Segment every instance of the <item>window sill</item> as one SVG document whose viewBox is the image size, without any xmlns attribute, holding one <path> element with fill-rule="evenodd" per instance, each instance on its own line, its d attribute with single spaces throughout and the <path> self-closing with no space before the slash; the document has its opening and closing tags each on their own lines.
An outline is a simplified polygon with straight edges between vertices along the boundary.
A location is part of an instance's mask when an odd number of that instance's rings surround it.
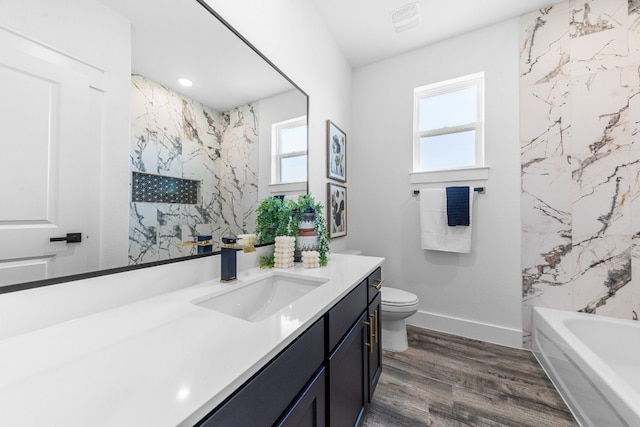
<svg viewBox="0 0 640 427">
<path fill-rule="evenodd" d="M 298 193 L 302 194 L 307 193 L 307 181 L 302 182 L 286 183 L 275 184 L 271 184 L 268 186 L 270 194 L 274 195 Z"/>
<path fill-rule="evenodd" d="M 410 183 L 415 184 L 464 181 L 473 181 L 488 180 L 489 176 L 489 169 L 488 165 L 483 167 L 477 167 L 454 169 L 441 170 L 424 172 L 414 172 L 410 173 Z"/>
</svg>

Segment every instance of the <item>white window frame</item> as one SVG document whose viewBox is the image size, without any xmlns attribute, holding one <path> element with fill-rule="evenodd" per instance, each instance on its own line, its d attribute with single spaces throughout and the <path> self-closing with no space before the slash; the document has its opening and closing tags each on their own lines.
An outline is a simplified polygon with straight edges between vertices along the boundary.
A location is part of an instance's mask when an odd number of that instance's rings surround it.
<svg viewBox="0 0 640 427">
<path fill-rule="evenodd" d="M 414 90 L 413 165 L 413 173 L 419 173 L 465 169 L 481 168 L 484 167 L 484 72 L 478 73 L 416 88 Z M 461 125 L 452 127 L 446 127 L 424 131 L 419 131 L 419 108 L 420 100 L 426 98 L 463 89 L 469 87 L 477 87 L 477 113 L 475 121 Z M 426 137 L 458 133 L 471 130 L 475 130 L 475 165 L 465 166 L 458 168 L 428 169 L 422 169 L 420 165 L 420 139 Z"/>
<path fill-rule="evenodd" d="M 281 159 L 292 157 L 296 157 L 304 155 L 308 155 L 308 144 L 307 149 L 283 154 L 280 151 L 280 141 L 279 139 L 280 131 L 290 127 L 307 126 L 307 116 L 301 116 L 295 118 L 272 124 L 272 156 L 271 179 L 271 184 L 287 184 L 290 182 L 283 183 L 281 180 L 281 172 L 280 167 L 281 163 Z"/>
</svg>

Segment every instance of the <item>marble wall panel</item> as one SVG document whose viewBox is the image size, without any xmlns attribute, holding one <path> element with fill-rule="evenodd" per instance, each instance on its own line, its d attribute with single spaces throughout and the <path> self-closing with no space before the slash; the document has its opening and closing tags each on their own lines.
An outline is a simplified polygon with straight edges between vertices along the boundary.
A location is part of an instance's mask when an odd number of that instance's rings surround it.
<svg viewBox="0 0 640 427">
<path fill-rule="evenodd" d="M 170 90 L 141 76 L 132 76 L 132 111 L 131 170 L 201 181 L 198 204 L 177 204 L 131 203 L 130 215 L 129 264 L 136 264 L 197 254 L 197 248 L 194 244 L 196 235 L 212 235 L 213 242 L 220 242 L 223 235 L 234 235 L 252 231 L 255 221 L 254 210 L 257 205 L 258 143 L 256 106 L 251 105 L 241 106 L 229 112 L 218 112 L 194 100 Z"/>
<path fill-rule="evenodd" d="M 139 264 L 158 260 L 159 253 L 158 238 L 157 210 L 152 204 L 146 203 L 132 203 L 130 205 L 129 234 L 129 264 Z"/>
<path fill-rule="evenodd" d="M 629 116 L 629 104 L 630 92 L 628 87 L 625 83 L 625 69 L 612 70 L 584 75 L 572 79 L 570 91 L 571 102 L 572 132 L 573 137 L 570 152 L 571 154 L 588 153 L 598 153 L 603 151 L 626 150 L 630 149 Z"/>
<path fill-rule="evenodd" d="M 572 203 L 571 192 L 573 183 L 571 179 L 571 165 L 566 156 L 542 158 L 522 166 L 522 185 L 523 189 L 521 198 L 522 212 L 522 225 L 524 232 L 555 233 L 571 238 L 572 226 Z"/>
<path fill-rule="evenodd" d="M 561 156 L 567 153 L 571 145 L 570 83 L 569 79 L 558 79 L 551 82 L 523 87 L 520 94 L 521 142 L 522 140 L 521 151 L 522 163 L 534 162 L 538 159 Z"/>
<path fill-rule="evenodd" d="M 620 299 L 617 292 L 631 281 L 631 236 L 614 235 L 616 236 L 602 236 L 574 244 L 573 248 L 575 264 L 575 277 L 573 281 L 572 304 L 574 311 L 581 311 L 594 314 L 598 308 L 605 305 L 615 306 L 616 302 Z"/>
<path fill-rule="evenodd" d="M 569 27 L 570 34 L 572 38 L 578 38 L 613 29 L 626 28 L 627 22 L 628 10 L 627 0 L 569 0 L 569 12 L 570 16 Z"/>
<path fill-rule="evenodd" d="M 521 83 L 525 86 L 549 82 L 568 77 L 570 73 L 570 40 L 568 28 L 566 24 L 569 12 L 569 3 L 562 3 L 522 16 L 521 23 L 520 75 Z"/>
<path fill-rule="evenodd" d="M 571 157 L 573 187 L 572 192 L 572 218 L 572 235 L 575 243 L 606 235 L 631 235 L 631 207 L 629 169 L 627 165 L 627 152 L 616 152 L 591 155 L 577 155 Z"/>
<path fill-rule="evenodd" d="M 636 65 L 640 64 L 640 0 L 628 0 L 628 27 L 629 35 L 628 33 L 629 56 L 629 65 Z"/>
<path fill-rule="evenodd" d="M 570 43 L 571 69 L 571 75 L 575 76 L 597 72 L 611 70 L 617 68 L 622 68 L 628 65 L 628 45 L 627 30 L 622 28 L 616 28 L 614 29 L 595 33 L 582 37 L 576 38 L 572 38 Z"/>
<path fill-rule="evenodd" d="M 255 105 L 237 108 L 225 113 L 227 125 L 222 149 L 220 154 L 221 174 L 220 196 L 223 233 L 237 234 L 243 232 L 237 230 L 246 230 L 249 225 L 255 223 L 255 210 L 258 200 L 258 111 Z"/>
<path fill-rule="evenodd" d="M 640 0 L 570 0 L 521 17 L 521 125 L 523 311 L 524 344 L 528 345 L 532 307 L 540 306 L 634 319 L 640 310 L 640 155 L 637 142 L 640 132 Z"/>
<path fill-rule="evenodd" d="M 627 68 L 626 72 L 627 82 L 629 93 L 628 127 L 630 128 L 630 144 L 632 149 L 640 150 L 640 66 L 636 65 Z M 640 32 L 637 37 L 640 41 Z"/>
</svg>

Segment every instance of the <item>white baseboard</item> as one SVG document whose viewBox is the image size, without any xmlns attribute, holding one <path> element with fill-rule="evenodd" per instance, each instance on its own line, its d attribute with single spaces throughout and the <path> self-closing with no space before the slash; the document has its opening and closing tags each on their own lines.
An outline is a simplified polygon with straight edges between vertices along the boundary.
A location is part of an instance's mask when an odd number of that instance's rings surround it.
<svg viewBox="0 0 640 427">
<path fill-rule="evenodd" d="M 510 328 L 452 317 L 422 311 L 418 311 L 416 314 L 407 319 L 408 324 L 424 328 L 446 333 L 516 348 L 522 348 L 522 330 Z"/>
</svg>

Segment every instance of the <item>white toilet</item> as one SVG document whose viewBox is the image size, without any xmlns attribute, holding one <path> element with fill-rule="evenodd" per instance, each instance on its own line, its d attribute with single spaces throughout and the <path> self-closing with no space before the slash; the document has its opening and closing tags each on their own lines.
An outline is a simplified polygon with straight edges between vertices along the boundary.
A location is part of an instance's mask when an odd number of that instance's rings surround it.
<svg viewBox="0 0 640 427">
<path fill-rule="evenodd" d="M 417 296 L 410 292 L 394 288 L 383 286 L 381 290 L 382 304 L 381 302 L 382 349 L 398 352 L 405 351 L 408 347 L 406 323 L 406 318 L 416 313 L 419 307 L 419 301 Z"/>
<path fill-rule="evenodd" d="M 419 305 L 418 297 L 413 293 L 394 288 L 383 286 L 381 290 L 381 315 L 382 337 L 382 348 L 386 350 L 397 352 L 405 351 L 408 347 L 406 324 L 406 319 L 417 312 Z M 343 254 L 361 255 L 361 250 L 343 250 Z"/>
</svg>

